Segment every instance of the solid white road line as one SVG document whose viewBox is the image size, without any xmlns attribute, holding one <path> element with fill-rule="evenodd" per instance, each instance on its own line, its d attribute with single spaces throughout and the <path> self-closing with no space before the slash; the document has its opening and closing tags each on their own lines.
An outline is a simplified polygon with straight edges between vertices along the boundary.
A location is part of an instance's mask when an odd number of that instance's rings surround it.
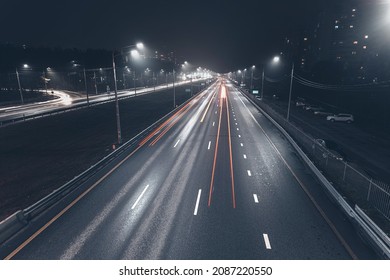
<svg viewBox="0 0 390 280">
<path fill-rule="evenodd" d="M 250 170 L 247 170 L 248 176 L 252 176 L 252 175 Z"/>
<path fill-rule="evenodd" d="M 209 141 L 208 146 L 208 150 L 210 150 L 211 145 L 211 141 Z"/>
<path fill-rule="evenodd" d="M 259 203 L 258 196 L 255 194 L 253 194 L 254 199 L 255 203 Z"/>
<path fill-rule="evenodd" d="M 215 111 L 215 114 L 217 114 L 217 111 Z"/>
<path fill-rule="evenodd" d="M 174 146 L 175 149 L 178 144 L 179 144 L 180 140 L 181 139 L 179 139 Z"/>
<path fill-rule="evenodd" d="M 201 189 L 199 189 L 196 203 L 194 211 L 194 215 L 197 215 L 199 205 L 201 194 Z"/>
<path fill-rule="evenodd" d="M 240 143 L 241 147 L 243 147 L 243 143 Z"/>
<path fill-rule="evenodd" d="M 148 184 L 143 191 L 135 202 L 131 208 L 133 210 L 136 206 L 148 188 L 149 186 Z"/>
<path fill-rule="evenodd" d="M 241 135 L 238 135 L 239 138 L 241 138 Z"/>
<path fill-rule="evenodd" d="M 263 236 L 266 248 L 268 249 L 272 249 L 271 246 L 269 239 L 268 234 L 263 234 Z"/>
<path fill-rule="evenodd" d="M 248 159 L 247 158 L 246 154 L 243 155 L 244 159 Z"/>
<path fill-rule="evenodd" d="M 237 128 L 237 131 L 239 131 L 239 128 Z"/>
<path fill-rule="evenodd" d="M 212 126 L 215 126 L 215 122 L 214 121 Z"/>
</svg>

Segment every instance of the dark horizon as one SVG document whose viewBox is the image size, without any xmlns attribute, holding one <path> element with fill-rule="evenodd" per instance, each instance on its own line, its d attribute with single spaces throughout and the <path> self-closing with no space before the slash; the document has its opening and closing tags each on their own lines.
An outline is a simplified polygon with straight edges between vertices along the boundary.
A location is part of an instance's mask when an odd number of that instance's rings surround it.
<svg viewBox="0 0 390 280">
<path fill-rule="evenodd" d="M 285 0 L 273 1 L 266 4 L 250 1 L 231 1 L 193 2 L 184 4 L 180 1 L 172 1 L 160 3 L 153 3 L 153 7 L 139 3 L 121 3 L 117 1 L 85 1 L 81 3 L 70 1 L 53 5 L 52 1 L 42 0 L 38 6 L 35 2 L 18 0 L 20 1 L 7 1 L 2 6 L 2 11 L 7 11 L 0 20 L 1 24 L 9 27 L 3 30 L 2 41 L 34 46 L 88 49 L 119 49 L 124 46 L 141 41 L 149 48 L 159 50 L 164 49 L 171 50 L 195 65 L 202 65 L 215 71 L 222 73 L 263 61 L 268 57 L 280 52 L 285 37 L 301 32 L 305 25 L 315 19 L 325 4 L 322 0 L 312 1 L 306 0 L 295 3 Z"/>
</svg>

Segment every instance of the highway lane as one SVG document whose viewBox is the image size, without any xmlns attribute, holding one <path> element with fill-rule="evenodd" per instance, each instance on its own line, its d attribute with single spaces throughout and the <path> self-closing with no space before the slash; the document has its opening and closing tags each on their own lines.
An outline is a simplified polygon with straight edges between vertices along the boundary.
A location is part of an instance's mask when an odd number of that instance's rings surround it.
<svg viewBox="0 0 390 280">
<path fill-rule="evenodd" d="M 365 247 L 339 212 L 320 191 L 320 187 L 296 156 L 288 143 L 275 129 L 232 85 L 219 82 L 196 97 L 142 141 L 139 148 L 114 169 L 110 171 L 71 203 L 69 199 L 63 203 L 68 206 L 42 227 L 36 227 L 26 231 L 15 239 L 21 241 L 27 239 L 19 248 L 3 247 L 2 257 L 17 259 L 330 259 L 373 258 L 371 251 Z"/>
</svg>

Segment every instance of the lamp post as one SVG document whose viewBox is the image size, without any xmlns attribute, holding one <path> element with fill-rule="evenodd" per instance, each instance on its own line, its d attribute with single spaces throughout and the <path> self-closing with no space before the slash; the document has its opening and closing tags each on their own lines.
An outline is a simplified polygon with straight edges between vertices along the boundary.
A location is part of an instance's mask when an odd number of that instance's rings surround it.
<svg viewBox="0 0 390 280">
<path fill-rule="evenodd" d="M 156 76 L 154 70 L 153 73 L 153 79 L 154 93 L 156 89 Z"/>
<path fill-rule="evenodd" d="M 264 64 L 263 66 L 262 76 L 261 89 L 261 100 L 263 100 L 264 86 L 265 69 L 265 68 Z"/>
<path fill-rule="evenodd" d="M 119 105 L 117 93 L 117 84 L 116 80 L 117 80 L 116 74 L 115 57 L 115 51 L 113 51 L 112 56 L 113 69 L 114 83 L 115 100 L 116 112 L 117 131 L 117 136 L 118 144 L 121 145 L 122 143 L 121 129 L 120 118 Z"/>
<path fill-rule="evenodd" d="M 288 105 L 287 116 L 287 120 L 289 123 L 290 111 L 291 102 L 292 90 L 293 83 L 294 67 L 294 63 L 292 63 L 291 75 L 290 86 L 289 94 Z"/>
<path fill-rule="evenodd" d="M 46 95 L 48 94 L 47 87 L 47 80 L 45 70 L 44 70 L 42 74 L 43 74 L 43 79 L 45 87 L 45 91 Z"/>
<path fill-rule="evenodd" d="M 87 87 L 86 72 L 85 66 L 83 70 L 84 76 L 84 81 L 85 89 L 87 96 L 87 105 L 89 108 L 90 103 L 89 100 L 89 96 Z"/>
<path fill-rule="evenodd" d="M 291 104 L 292 92 L 293 83 L 294 73 L 294 63 L 292 63 L 292 65 L 290 77 L 290 85 L 289 92 L 288 103 L 286 119 L 289 123 L 290 113 Z M 278 63 L 280 62 L 280 58 L 279 56 L 275 56 L 273 59 L 273 63 L 277 64 Z"/>
<path fill-rule="evenodd" d="M 265 63 L 263 66 L 262 76 L 261 89 L 261 100 L 263 99 L 264 93 L 264 88 L 265 72 Z M 280 57 L 278 56 L 274 56 L 272 60 L 273 65 L 274 64 L 278 64 L 280 61 Z"/>
<path fill-rule="evenodd" d="M 254 64 L 251 68 L 251 76 L 250 89 L 252 92 L 253 88 L 253 74 L 255 67 L 255 66 Z"/>
<path fill-rule="evenodd" d="M 118 99 L 117 84 L 116 68 L 115 59 L 115 51 L 113 51 L 112 54 L 112 62 L 113 70 L 114 82 L 115 100 L 116 114 L 117 130 L 117 134 L 118 144 L 121 145 L 122 143 L 121 127 L 120 118 L 119 103 Z M 138 48 L 143 48 L 143 44 L 141 43 L 136 43 L 138 44 L 127 46 L 120 49 L 122 50 L 126 48 L 130 48 L 135 46 Z M 135 74 L 135 69 L 134 72 Z"/>
<path fill-rule="evenodd" d="M 21 99 L 21 104 L 24 104 L 24 100 L 22 91 L 20 79 L 19 72 L 16 66 L 15 70 L 16 68 L 16 74 L 19 90 L 20 95 Z M 30 68 L 29 67 L 29 65 L 27 64 L 23 64 L 23 68 L 26 69 Z"/>
<path fill-rule="evenodd" d="M 16 67 L 16 74 L 19 90 L 21 99 L 21 103 L 24 104 L 24 101 L 22 92 L 20 80 L 19 73 Z"/>
<path fill-rule="evenodd" d="M 174 108 L 176 108 L 176 104 L 175 93 L 175 70 L 173 67 L 173 102 Z"/>
<path fill-rule="evenodd" d="M 138 48 L 131 50 L 131 57 L 134 58 L 139 57 L 140 55 L 138 50 L 137 49 L 143 49 L 144 47 L 142 43 L 137 43 L 139 44 L 128 46 L 127 48 L 136 46 Z M 133 75 L 134 91 L 134 95 L 136 96 L 136 78 L 136 68 L 134 63 L 133 71 Z"/>
</svg>

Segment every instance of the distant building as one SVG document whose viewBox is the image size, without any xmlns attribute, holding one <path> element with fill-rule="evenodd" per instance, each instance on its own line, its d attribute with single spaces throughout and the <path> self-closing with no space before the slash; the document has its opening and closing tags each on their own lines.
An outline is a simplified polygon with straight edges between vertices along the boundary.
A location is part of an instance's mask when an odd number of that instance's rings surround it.
<svg viewBox="0 0 390 280">
<path fill-rule="evenodd" d="M 295 60 L 301 71 L 309 73 L 314 72 L 320 63 L 339 67 L 341 75 L 340 80 L 345 83 L 370 83 L 390 79 L 388 58 L 384 52 L 387 49 L 381 49 L 381 41 L 377 34 L 373 20 L 377 18 L 378 7 L 371 3 L 366 1 L 340 1 L 334 5 L 326 7 L 318 16 L 317 21 L 311 26 L 304 30 L 295 43 Z M 290 49 L 292 44 L 290 41 Z"/>
</svg>

